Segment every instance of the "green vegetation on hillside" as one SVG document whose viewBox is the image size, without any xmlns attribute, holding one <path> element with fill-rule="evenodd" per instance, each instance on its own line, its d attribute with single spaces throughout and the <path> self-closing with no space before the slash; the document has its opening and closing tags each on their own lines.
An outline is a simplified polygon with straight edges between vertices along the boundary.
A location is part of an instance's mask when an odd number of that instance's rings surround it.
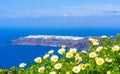
<svg viewBox="0 0 120 74">
<path fill-rule="evenodd" d="M 61 58 L 56 55 L 55 55 L 53 50 L 51 50 L 46 54 L 42 57 L 37 57 L 33 60 L 35 61 L 29 64 L 23 63 L 22 62 L 19 66 L 19 68 L 17 67 L 11 67 L 11 69 L 0 69 L 0 74 L 120 74 L 120 34 L 116 34 L 118 35 L 114 38 L 112 38 L 105 36 L 101 36 L 99 39 L 89 38 L 89 40 L 91 43 L 92 44 L 87 44 L 88 46 L 88 50 L 86 51 L 82 50 L 81 52 L 77 51 L 77 49 L 75 48 L 66 49 L 66 47 L 64 44 L 58 51 L 59 54 L 63 56 Z M 31 65 L 27 68 L 23 68 L 27 65 Z"/>
</svg>

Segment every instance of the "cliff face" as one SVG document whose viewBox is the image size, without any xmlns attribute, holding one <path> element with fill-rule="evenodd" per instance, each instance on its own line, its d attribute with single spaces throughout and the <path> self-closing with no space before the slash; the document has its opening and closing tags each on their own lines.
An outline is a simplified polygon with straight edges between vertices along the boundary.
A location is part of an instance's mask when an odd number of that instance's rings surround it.
<svg viewBox="0 0 120 74">
<path fill-rule="evenodd" d="M 90 37 L 79 37 L 65 36 L 55 36 L 41 35 L 31 35 L 29 36 L 23 37 L 13 40 L 12 39 L 12 44 L 15 45 L 35 45 L 50 46 L 54 46 L 59 47 L 63 45 L 65 45 L 69 48 L 76 48 L 82 50 L 86 50 L 87 48 L 86 43 L 89 43 L 88 38 Z"/>
</svg>

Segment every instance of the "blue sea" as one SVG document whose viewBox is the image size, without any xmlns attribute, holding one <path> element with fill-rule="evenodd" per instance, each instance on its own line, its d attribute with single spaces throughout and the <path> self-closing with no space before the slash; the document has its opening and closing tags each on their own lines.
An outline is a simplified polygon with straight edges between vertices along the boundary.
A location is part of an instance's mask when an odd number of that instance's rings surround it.
<svg viewBox="0 0 120 74">
<path fill-rule="evenodd" d="M 11 40 L 16 39 L 20 37 L 26 36 L 29 35 L 39 35 L 37 34 L 44 35 L 58 35 L 75 36 L 85 37 L 88 36 L 102 36 L 100 35 L 114 36 L 118 33 L 120 33 L 120 30 L 119 29 L 105 28 L 107 29 L 101 28 L 68 28 L 70 29 L 66 28 L 0 28 L 0 68 L 10 68 L 12 66 L 18 66 L 21 62 L 25 62 L 25 63 L 29 64 L 29 62 L 33 62 L 35 60 L 33 59 L 39 56 L 42 56 L 50 50 L 53 49 L 55 52 L 55 54 L 58 54 L 57 51 L 60 47 L 56 47 L 42 46 L 25 46 L 11 45 Z"/>
</svg>

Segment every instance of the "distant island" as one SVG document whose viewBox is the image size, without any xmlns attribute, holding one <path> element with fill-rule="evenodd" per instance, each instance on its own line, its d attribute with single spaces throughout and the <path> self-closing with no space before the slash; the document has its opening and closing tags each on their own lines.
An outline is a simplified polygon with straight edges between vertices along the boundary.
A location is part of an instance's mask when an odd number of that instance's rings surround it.
<svg viewBox="0 0 120 74">
<path fill-rule="evenodd" d="M 84 37 L 70 36 L 62 36 L 48 35 L 28 35 L 30 36 L 21 37 L 17 39 L 11 41 L 11 44 L 14 45 L 38 45 L 45 46 L 49 46 L 62 47 L 60 46 L 65 45 L 69 48 L 76 48 L 80 50 L 87 50 L 87 48 L 86 44 L 89 43 L 90 43 L 88 39 L 92 36 Z M 94 38 L 100 38 L 98 37 L 91 37 Z"/>
</svg>

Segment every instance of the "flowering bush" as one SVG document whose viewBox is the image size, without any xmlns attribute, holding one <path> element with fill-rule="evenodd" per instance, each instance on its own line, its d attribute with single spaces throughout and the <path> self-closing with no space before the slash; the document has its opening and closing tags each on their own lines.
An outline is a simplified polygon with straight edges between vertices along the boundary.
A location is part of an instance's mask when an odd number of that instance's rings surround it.
<svg viewBox="0 0 120 74">
<path fill-rule="evenodd" d="M 78 50 L 74 48 L 66 49 L 66 47 L 65 45 L 61 47 L 58 51 L 59 54 L 63 56 L 61 57 L 57 57 L 59 56 L 55 55 L 53 50 L 51 50 L 46 54 L 42 57 L 39 57 L 35 58 L 33 63 L 30 63 L 30 64 L 29 68 L 24 69 L 24 68 L 26 65 L 26 63 L 22 63 L 18 66 L 21 68 L 13 67 L 9 70 L 5 69 L 1 69 L 0 72 L 0 73 L 5 74 L 120 74 L 120 34 L 116 34 L 118 35 L 114 38 L 112 38 L 105 36 L 100 37 L 99 39 L 89 38 L 89 40 L 91 43 L 92 44 L 87 44 L 88 46 L 88 50 L 86 51 L 83 50 L 79 52 L 80 51 L 76 51 Z"/>
</svg>

